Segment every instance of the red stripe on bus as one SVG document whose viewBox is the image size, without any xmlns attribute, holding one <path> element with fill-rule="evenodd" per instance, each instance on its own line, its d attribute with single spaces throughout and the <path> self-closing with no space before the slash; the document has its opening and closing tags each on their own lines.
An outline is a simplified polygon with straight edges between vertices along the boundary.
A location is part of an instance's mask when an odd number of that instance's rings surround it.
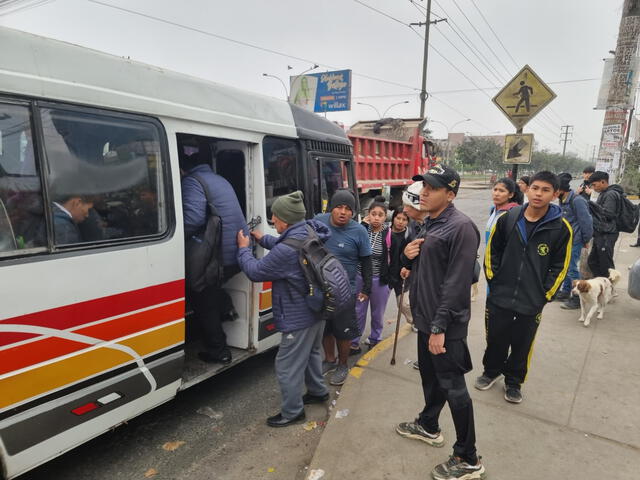
<svg viewBox="0 0 640 480">
<path fill-rule="evenodd" d="M 10 324 L 31 325 L 57 329 L 67 329 L 113 316 L 124 314 L 128 312 L 184 297 L 184 279 L 141 289 L 104 297 L 28 314 L 0 320 L 1 324 Z M 20 341 L 15 339 L 16 335 L 25 335 L 11 332 L 0 334 L 0 346 Z M 32 334 L 19 339 L 32 337 Z"/>
<path fill-rule="evenodd" d="M 84 343 L 58 338 L 44 338 L 44 339 L 0 351 L 0 374 L 4 374 L 13 371 L 17 370 L 89 347 L 89 345 Z"/>
<path fill-rule="evenodd" d="M 176 303 L 133 314 L 96 325 L 87 327 L 74 331 L 76 333 L 107 341 L 119 338 L 184 318 L 184 302 L 176 302 Z M 0 375 L 6 373 L 24 368 L 71 353 L 87 348 L 89 344 L 53 337 L 49 337 L 0 351 Z"/>
</svg>

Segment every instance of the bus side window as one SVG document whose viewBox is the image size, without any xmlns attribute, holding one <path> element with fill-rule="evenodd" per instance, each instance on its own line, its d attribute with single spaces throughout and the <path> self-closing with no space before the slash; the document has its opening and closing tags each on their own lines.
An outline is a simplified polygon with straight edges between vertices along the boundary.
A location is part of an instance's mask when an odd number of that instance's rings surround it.
<svg viewBox="0 0 640 480">
<path fill-rule="evenodd" d="M 0 252 L 10 252 L 30 248 L 42 247 L 46 245 L 46 234 L 40 178 L 34 152 L 30 109 L 24 105 L 0 103 L 0 233 Z"/>
<path fill-rule="evenodd" d="M 298 149 L 295 141 L 286 139 L 271 137 L 266 137 L 263 142 L 264 175 L 265 179 L 265 196 L 267 219 L 271 224 L 271 206 L 276 198 L 282 195 L 288 194 L 298 189 Z"/>
<path fill-rule="evenodd" d="M 45 148 L 50 169 L 48 179 L 56 245 L 65 245 L 123 239 L 160 234 L 167 229 L 166 213 L 163 207 L 163 185 L 160 133 L 156 125 L 143 120 L 109 115 L 102 112 L 72 111 L 59 108 L 46 108 L 41 111 Z"/>
</svg>

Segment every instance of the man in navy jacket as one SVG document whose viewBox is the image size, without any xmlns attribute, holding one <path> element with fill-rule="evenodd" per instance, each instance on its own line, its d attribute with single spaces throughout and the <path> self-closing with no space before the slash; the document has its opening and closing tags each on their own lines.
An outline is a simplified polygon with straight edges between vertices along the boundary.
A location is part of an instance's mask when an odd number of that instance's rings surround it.
<svg viewBox="0 0 640 480">
<path fill-rule="evenodd" d="M 279 237 L 264 234 L 254 231 L 250 232 L 263 248 L 271 251 L 262 258 L 257 260 L 252 254 L 249 239 L 241 230 L 237 233 L 238 265 L 252 282 L 272 282 L 273 312 L 276 328 L 283 334 L 275 363 L 275 368 L 282 395 L 281 411 L 267 419 L 267 425 L 274 427 L 283 427 L 305 420 L 304 403 L 322 403 L 330 398 L 322 374 L 322 341 L 325 322 L 320 320 L 308 306 L 304 297 L 296 285 L 304 285 L 306 281 L 299 260 L 299 254 L 293 247 L 285 243 L 286 239 L 306 239 L 308 235 L 307 226 L 311 226 L 322 241 L 326 241 L 330 235 L 329 227 L 314 220 L 305 221 L 306 212 L 302 192 L 298 191 L 291 194 L 279 197 L 272 205 L 272 219 Z M 302 383 L 306 383 L 307 393 L 302 395 Z"/>
<path fill-rule="evenodd" d="M 207 219 L 207 197 L 201 183 L 197 180 L 196 175 L 207 188 L 218 214 L 222 220 L 222 257 L 224 268 L 223 283 L 239 272 L 236 257 L 237 250 L 236 237 L 237 231 L 246 227 L 246 221 L 232 186 L 225 178 L 214 173 L 203 151 L 190 155 L 180 154 L 180 167 L 183 177 L 181 182 L 185 238 L 187 239 L 196 234 L 205 227 Z M 188 298 L 197 321 L 202 327 L 204 335 L 203 342 L 206 350 L 199 353 L 199 357 L 206 362 L 219 362 L 226 364 L 231 362 L 231 353 L 226 343 L 226 336 L 221 323 L 226 319 L 232 319 L 233 306 L 230 296 L 221 287 L 207 287 L 199 292 L 192 291 L 187 284 Z"/>
<path fill-rule="evenodd" d="M 570 223 L 573 230 L 573 240 L 572 251 L 569 269 L 566 277 L 559 292 L 556 296 L 556 300 L 567 300 L 560 308 L 567 309 L 576 309 L 580 307 L 580 301 L 578 296 L 570 296 L 573 280 L 580 280 L 580 274 L 578 266 L 581 254 L 583 248 L 587 248 L 593 236 L 593 220 L 589 209 L 588 202 L 582 195 L 577 194 L 571 189 L 570 184 L 572 178 L 569 173 L 562 173 L 558 176 L 560 183 L 560 205 L 563 217 Z"/>
</svg>

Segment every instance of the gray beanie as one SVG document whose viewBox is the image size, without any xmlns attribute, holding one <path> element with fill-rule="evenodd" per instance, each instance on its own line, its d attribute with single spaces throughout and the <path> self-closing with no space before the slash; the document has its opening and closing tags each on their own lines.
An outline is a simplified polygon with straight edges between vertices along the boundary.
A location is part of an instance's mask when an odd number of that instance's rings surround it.
<svg viewBox="0 0 640 480">
<path fill-rule="evenodd" d="M 305 219 L 306 211 L 304 204 L 304 197 L 302 192 L 298 190 L 290 194 L 281 196 L 276 199 L 272 205 L 271 210 L 273 214 L 281 220 L 289 225 L 292 225 Z"/>
<path fill-rule="evenodd" d="M 335 208 L 339 206 L 344 205 L 351 209 L 354 214 L 356 210 L 355 204 L 356 204 L 354 195 L 349 191 L 351 190 L 341 189 L 336 191 L 331 198 L 328 211 L 331 212 Z"/>
</svg>

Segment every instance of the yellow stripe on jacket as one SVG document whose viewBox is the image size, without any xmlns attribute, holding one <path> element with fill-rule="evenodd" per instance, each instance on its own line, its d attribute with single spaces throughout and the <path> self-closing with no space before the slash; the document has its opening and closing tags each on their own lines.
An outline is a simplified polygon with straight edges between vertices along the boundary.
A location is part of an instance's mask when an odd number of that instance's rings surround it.
<svg viewBox="0 0 640 480">
<path fill-rule="evenodd" d="M 562 220 L 568 228 L 569 234 L 569 239 L 567 243 L 565 254 L 565 258 L 563 268 L 558 275 L 553 285 L 550 290 L 546 292 L 546 297 L 549 302 L 563 282 L 567 274 L 571 259 L 572 247 L 573 231 L 571 226 L 569 222 L 563 217 Z"/>
</svg>

